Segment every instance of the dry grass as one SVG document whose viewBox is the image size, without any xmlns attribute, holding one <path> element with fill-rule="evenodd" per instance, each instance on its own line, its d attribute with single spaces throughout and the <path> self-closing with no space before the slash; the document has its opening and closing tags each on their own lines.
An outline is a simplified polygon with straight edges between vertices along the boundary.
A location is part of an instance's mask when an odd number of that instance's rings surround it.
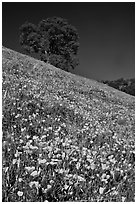
<svg viewBox="0 0 137 204">
<path fill-rule="evenodd" d="M 135 160 L 134 144 L 135 136 L 134 105 L 134 97 L 116 90 L 96 81 L 90 80 L 65 72 L 54 67 L 24 55 L 18 53 L 3 47 L 3 201 L 9 202 L 22 201 L 33 201 L 37 202 L 48 201 L 128 201 L 134 201 L 135 187 L 135 168 L 134 170 Z"/>
</svg>

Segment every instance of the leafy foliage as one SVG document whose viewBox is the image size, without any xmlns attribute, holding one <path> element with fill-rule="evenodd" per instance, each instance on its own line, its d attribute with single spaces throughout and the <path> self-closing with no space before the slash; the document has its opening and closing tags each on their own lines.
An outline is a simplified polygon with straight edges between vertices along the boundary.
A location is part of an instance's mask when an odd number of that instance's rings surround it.
<svg viewBox="0 0 137 204">
<path fill-rule="evenodd" d="M 67 20 L 63 19 L 59 17 L 51 17 L 53 18 L 48 18 L 45 20 L 40 21 L 38 25 L 37 26 L 31 23 L 27 22 L 20 27 L 20 43 L 23 49 L 29 53 L 38 53 L 40 56 L 41 60 L 46 62 L 48 61 L 53 65 L 66 71 L 70 71 L 68 70 L 73 69 L 78 65 L 78 59 L 77 57 L 79 45 L 79 37 L 76 28 L 68 23 Z"/>
<path fill-rule="evenodd" d="M 120 79 L 112 81 L 106 80 L 102 80 L 102 82 L 110 86 L 126 93 L 131 95 L 135 96 L 135 80 L 134 78 L 130 79 L 126 79 L 120 78 Z"/>
</svg>

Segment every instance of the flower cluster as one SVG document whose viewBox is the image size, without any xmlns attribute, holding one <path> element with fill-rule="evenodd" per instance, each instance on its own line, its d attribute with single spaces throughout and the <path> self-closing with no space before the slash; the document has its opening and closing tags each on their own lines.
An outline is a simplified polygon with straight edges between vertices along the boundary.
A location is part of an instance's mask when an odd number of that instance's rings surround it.
<svg viewBox="0 0 137 204">
<path fill-rule="evenodd" d="M 106 86 L 98 83 L 79 78 L 76 80 L 74 76 L 64 74 L 63 72 L 46 67 L 47 70 L 44 73 L 44 64 L 40 65 L 30 61 L 24 61 L 23 56 L 17 56 L 18 66 L 14 66 L 12 71 L 11 64 L 12 57 L 9 53 L 8 57 L 5 50 L 3 64 L 4 68 L 3 75 L 3 155 L 3 201 L 12 202 L 19 201 L 23 202 L 72 201 L 91 201 L 95 202 L 100 201 L 104 202 L 123 201 L 134 201 L 135 185 L 134 167 L 135 163 L 134 140 L 134 101 L 131 96 L 130 101 L 125 94 L 119 96 L 117 92 Z M 61 82 L 59 76 L 63 76 Z"/>
</svg>

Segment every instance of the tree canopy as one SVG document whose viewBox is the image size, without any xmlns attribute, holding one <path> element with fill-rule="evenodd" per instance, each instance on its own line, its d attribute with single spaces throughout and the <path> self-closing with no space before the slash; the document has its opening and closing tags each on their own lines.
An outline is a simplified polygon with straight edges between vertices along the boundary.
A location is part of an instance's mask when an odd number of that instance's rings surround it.
<svg viewBox="0 0 137 204">
<path fill-rule="evenodd" d="M 20 43 L 23 49 L 29 53 L 38 53 L 40 57 L 41 60 L 47 62 L 47 61 L 51 64 L 66 71 L 69 71 L 77 66 L 79 61 L 77 55 L 78 55 L 79 43 L 79 36 L 77 30 L 74 26 L 70 25 L 67 20 L 59 17 L 51 17 L 41 21 L 37 25 L 27 22 L 22 25 L 19 30 L 20 30 Z"/>
</svg>

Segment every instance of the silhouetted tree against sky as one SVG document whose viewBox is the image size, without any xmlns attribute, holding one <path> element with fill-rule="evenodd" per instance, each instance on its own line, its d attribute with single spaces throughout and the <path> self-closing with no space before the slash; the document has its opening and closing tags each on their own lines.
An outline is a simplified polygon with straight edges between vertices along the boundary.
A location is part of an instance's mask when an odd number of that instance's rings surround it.
<svg viewBox="0 0 137 204">
<path fill-rule="evenodd" d="M 59 17 L 53 17 L 45 19 L 39 22 L 37 26 L 31 23 L 27 22 L 22 25 L 19 30 L 20 30 L 20 43 L 23 49 L 29 53 L 38 53 L 40 57 L 41 60 L 47 62 L 47 61 L 51 64 L 66 71 L 70 71 L 70 70 L 75 68 L 78 64 L 78 59 L 77 57 L 79 45 L 79 36 L 76 28 L 68 23 L 67 20 Z"/>
</svg>

